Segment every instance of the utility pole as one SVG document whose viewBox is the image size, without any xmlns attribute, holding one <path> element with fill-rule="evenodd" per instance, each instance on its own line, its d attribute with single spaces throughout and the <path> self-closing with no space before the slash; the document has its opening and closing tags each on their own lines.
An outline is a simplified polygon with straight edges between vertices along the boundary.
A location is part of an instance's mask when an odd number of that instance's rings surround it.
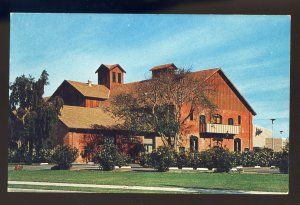
<svg viewBox="0 0 300 205">
<path fill-rule="evenodd" d="M 273 127 L 274 121 L 277 119 L 270 119 L 272 123 L 272 148 L 274 152 L 274 142 L 273 131 Z"/>
</svg>

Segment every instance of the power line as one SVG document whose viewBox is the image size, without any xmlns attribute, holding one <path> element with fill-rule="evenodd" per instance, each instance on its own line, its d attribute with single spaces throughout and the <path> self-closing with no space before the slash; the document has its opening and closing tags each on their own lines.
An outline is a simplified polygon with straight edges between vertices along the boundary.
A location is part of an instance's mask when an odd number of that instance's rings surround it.
<svg viewBox="0 0 300 205">
<path fill-rule="evenodd" d="M 264 118 L 258 119 L 260 118 L 256 119 L 258 118 L 253 118 L 253 120 L 268 120 L 269 122 L 270 118 L 262 119 Z M 278 118 L 278 117 L 275 119 L 290 119 L 287 117 L 282 117 Z"/>
</svg>

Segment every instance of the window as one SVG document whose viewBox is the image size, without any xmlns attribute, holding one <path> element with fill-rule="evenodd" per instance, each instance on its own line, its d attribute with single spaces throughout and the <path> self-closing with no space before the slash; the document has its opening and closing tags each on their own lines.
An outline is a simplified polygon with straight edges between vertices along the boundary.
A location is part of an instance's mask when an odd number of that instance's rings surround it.
<svg viewBox="0 0 300 205">
<path fill-rule="evenodd" d="M 212 119 L 214 124 L 222 124 L 222 116 L 218 114 L 214 114 L 216 115 L 213 115 L 213 119 Z"/>
<path fill-rule="evenodd" d="M 190 150 L 193 151 L 191 150 L 195 151 L 198 151 L 198 138 L 195 136 L 191 136 L 190 139 Z"/>
<path fill-rule="evenodd" d="M 121 83 L 121 73 L 118 73 L 118 83 Z"/>
<path fill-rule="evenodd" d="M 193 110 L 190 114 L 190 120 L 193 121 Z"/>
<path fill-rule="evenodd" d="M 236 152 L 240 152 L 241 150 L 241 140 L 239 138 L 235 138 L 237 139 L 234 139 L 234 151 Z"/>
<path fill-rule="evenodd" d="M 230 118 L 228 120 L 228 125 L 233 125 L 233 120 L 234 119 Z"/>
<path fill-rule="evenodd" d="M 241 116 L 238 116 L 238 125 L 241 125 Z"/>
<path fill-rule="evenodd" d="M 144 148 L 146 153 L 151 153 L 153 149 L 153 138 L 144 138 Z"/>
<path fill-rule="evenodd" d="M 113 82 L 116 82 L 116 74 L 117 73 L 113 72 L 113 80 L 112 78 Z"/>
<path fill-rule="evenodd" d="M 200 122 L 201 124 L 205 124 L 206 123 L 206 119 L 205 115 L 200 115 Z"/>
</svg>

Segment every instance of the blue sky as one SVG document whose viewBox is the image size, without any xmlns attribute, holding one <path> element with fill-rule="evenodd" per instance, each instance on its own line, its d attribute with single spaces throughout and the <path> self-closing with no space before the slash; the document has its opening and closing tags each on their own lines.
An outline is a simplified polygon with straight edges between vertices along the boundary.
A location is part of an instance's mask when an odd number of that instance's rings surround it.
<svg viewBox="0 0 300 205">
<path fill-rule="evenodd" d="M 120 64 L 126 71 L 125 82 L 131 82 L 146 79 L 151 73 L 147 70 L 156 65 L 173 63 L 178 67 L 192 68 L 193 71 L 211 68 L 220 67 L 258 114 L 254 118 L 252 123 L 271 129 L 271 123 L 270 118 L 276 118 L 274 125 L 274 136 L 288 137 L 289 127 L 290 43 L 290 17 L 279 15 L 151 15 L 105 14 L 28 14 L 16 13 L 11 15 L 10 82 L 22 74 L 31 75 L 38 78 L 44 68 L 50 75 L 50 84 L 45 91 L 46 96 L 51 95 L 64 79 L 85 82 L 91 79 L 95 84 L 97 80 L 95 73 L 100 64 Z M 281 136 L 280 130 L 284 131 Z"/>
</svg>

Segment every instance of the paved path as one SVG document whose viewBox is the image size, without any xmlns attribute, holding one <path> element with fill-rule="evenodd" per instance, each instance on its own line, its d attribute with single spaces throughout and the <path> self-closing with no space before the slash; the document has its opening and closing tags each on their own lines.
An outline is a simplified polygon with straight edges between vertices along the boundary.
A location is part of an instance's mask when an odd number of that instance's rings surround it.
<svg viewBox="0 0 300 205">
<path fill-rule="evenodd" d="M 35 185 L 48 186 L 69 187 L 94 188 L 115 189 L 139 190 L 152 191 L 176 192 L 189 193 L 203 193 L 224 194 L 273 194 L 271 195 L 278 194 L 289 194 L 285 192 L 272 192 L 252 191 L 230 190 L 207 189 L 190 188 L 170 187 L 155 187 L 137 186 L 115 185 L 106 185 L 86 184 L 64 183 L 59 183 L 41 182 L 37 182 L 15 181 L 8 181 L 8 184 L 13 185 Z M 63 192 L 65 191 L 60 191 L 56 190 L 59 192 Z M 8 190 L 9 191 L 10 187 Z"/>
<path fill-rule="evenodd" d="M 16 188 L 8 188 L 8 192 L 35 192 L 50 193 L 93 193 L 95 192 L 91 192 L 75 191 L 59 190 L 55 190 L 39 189 L 32 189 Z"/>
</svg>

